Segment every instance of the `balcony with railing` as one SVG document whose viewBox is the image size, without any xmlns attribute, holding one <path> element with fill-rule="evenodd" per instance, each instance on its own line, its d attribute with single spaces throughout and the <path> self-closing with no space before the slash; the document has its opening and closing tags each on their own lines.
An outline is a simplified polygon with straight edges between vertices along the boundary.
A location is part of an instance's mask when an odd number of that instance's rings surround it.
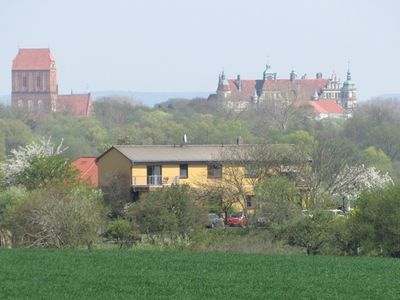
<svg viewBox="0 0 400 300">
<path fill-rule="evenodd" d="M 179 184 L 179 176 L 168 176 L 156 175 L 152 175 L 150 176 L 133 176 L 132 180 L 133 182 L 132 184 L 134 188 L 149 188 L 147 189 L 153 188 L 169 186 L 177 184 Z"/>
</svg>

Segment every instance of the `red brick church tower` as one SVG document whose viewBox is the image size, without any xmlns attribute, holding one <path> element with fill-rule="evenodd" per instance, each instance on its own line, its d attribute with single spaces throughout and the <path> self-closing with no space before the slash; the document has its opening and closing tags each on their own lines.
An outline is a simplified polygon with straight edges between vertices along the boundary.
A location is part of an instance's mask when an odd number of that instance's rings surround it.
<svg viewBox="0 0 400 300">
<path fill-rule="evenodd" d="M 58 86 L 56 72 L 55 60 L 49 49 L 44 49 L 36 48 L 34 49 L 20 49 L 12 64 L 12 92 L 11 103 L 13 107 L 20 108 L 33 115 L 39 116 L 47 114 L 51 112 L 67 112 L 76 116 L 87 116 L 92 113 L 92 109 L 90 93 L 84 94 L 58 95 Z"/>
<path fill-rule="evenodd" d="M 57 97 L 58 92 L 55 61 L 49 49 L 20 49 L 17 55 L 13 61 L 12 70 L 12 106 L 22 108 L 29 112 L 41 114 L 42 113 L 48 113 L 52 111 L 56 111 Z"/>
</svg>

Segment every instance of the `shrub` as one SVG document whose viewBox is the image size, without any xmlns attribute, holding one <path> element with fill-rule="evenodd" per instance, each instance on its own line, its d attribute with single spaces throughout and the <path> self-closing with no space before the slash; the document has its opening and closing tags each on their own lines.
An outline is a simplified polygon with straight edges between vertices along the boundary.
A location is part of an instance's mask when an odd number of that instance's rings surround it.
<svg viewBox="0 0 400 300">
<path fill-rule="evenodd" d="M 194 203 L 193 197 L 188 186 L 175 186 L 158 190 L 144 195 L 137 203 L 130 208 L 130 215 L 135 225 L 141 232 L 147 234 L 150 238 L 158 235 L 167 236 L 172 239 L 181 236 L 189 235 L 195 231 L 199 226 L 202 227 L 207 223 L 207 216 L 204 210 Z"/>
<path fill-rule="evenodd" d="M 376 254 L 395 257 L 400 257 L 400 184 L 364 193 L 356 202 L 356 208 L 352 214 L 350 221 L 353 234 L 356 242 L 361 248 L 362 252 L 369 254 Z"/>
<path fill-rule="evenodd" d="M 295 186 L 294 182 L 290 181 L 288 178 L 275 176 L 264 180 L 261 183 L 256 189 L 256 194 L 254 200 L 256 207 L 256 217 L 268 226 L 275 224 L 281 224 L 300 214 L 301 208 L 299 193 Z"/>
<path fill-rule="evenodd" d="M 78 173 L 79 173 L 77 169 L 72 168 L 69 161 L 60 155 L 50 155 L 52 156 L 35 157 L 31 160 L 29 165 L 20 173 L 18 182 L 24 186 L 29 190 L 44 188 L 58 183 L 71 184 L 75 184 L 79 181 Z"/>
<path fill-rule="evenodd" d="M 280 228 L 279 236 L 285 239 L 289 245 L 303 247 L 309 255 L 321 254 L 328 255 L 345 255 L 353 252 L 351 235 L 347 227 L 347 218 L 335 216 L 336 215 L 323 211 L 315 211 L 312 217 L 308 216 L 300 217 Z"/>
<path fill-rule="evenodd" d="M 64 186 L 55 186 L 47 189 L 36 190 L 27 195 L 23 200 L 7 209 L 5 219 L 5 227 L 12 233 L 13 241 L 13 246 L 24 247 L 74 248 L 84 246 L 92 247 L 102 229 L 105 213 L 104 207 L 102 201 L 102 196 L 100 192 L 81 186 L 76 186 L 72 188 L 68 188 Z"/>
<path fill-rule="evenodd" d="M 129 221 L 121 218 L 118 218 L 118 219 L 111 221 L 108 226 L 105 236 L 114 240 L 119 244 L 120 248 L 133 244 L 136 240 L 140 239 L 139 234 L 137 231 L 133 230 L 132 225 Z"/>
</svg>

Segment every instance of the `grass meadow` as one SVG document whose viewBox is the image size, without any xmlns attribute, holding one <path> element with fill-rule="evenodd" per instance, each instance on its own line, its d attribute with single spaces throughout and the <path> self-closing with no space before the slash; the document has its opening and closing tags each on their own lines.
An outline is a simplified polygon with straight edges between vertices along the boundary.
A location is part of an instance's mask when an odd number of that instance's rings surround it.
<svg viewBox="0 0 400 300">
<path fill-rule="evenodd" d="M 277 255 L 220 253 L 115 250 L 55 250 L 33 249 L 0 249 L 0 299 L 88 299 L 92 298 L 111 299 L 400 299 L 400 260 L 384 258 L 308 256 L 293 255 L 291 256 Z"/>
</svg>

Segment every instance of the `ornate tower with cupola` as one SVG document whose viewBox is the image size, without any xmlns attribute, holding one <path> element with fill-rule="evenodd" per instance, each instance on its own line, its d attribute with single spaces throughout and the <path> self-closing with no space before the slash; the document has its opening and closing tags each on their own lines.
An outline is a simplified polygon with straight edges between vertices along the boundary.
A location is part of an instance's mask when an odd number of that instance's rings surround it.
<svg viewBox="0 0 400 300">
<path fill-rule="evenodd" d="M 267 64 L 265 69 L 263 73 L 263 78 L 264 82 L 266 80 L 276 80 L 277 75 L 276 73 L 272 71 L 271 66 L 272 65 Z"/>
<path fill-rule="evenodd" d="M 340 97 L 342 107 L 348 109 L 352 109 L 356 106 L 357 98 L 357 90 L 354 83 L 351 79 L 351 73 L 349 69 L 348 68 L 346 81 L 344 82 L 341 90 Z"/>
<path fill-rule="evenodd" d="M 217 91 L 217 95 L 219 99 L 224 99 L 229 98 L 229 97 L 231 94 L 229 83 L 225 75 L 223 70 L 222 72 L 219 76 L 219 79 Z M 240 78 L 239 79 L 240 81 Z"/>
</svg>

